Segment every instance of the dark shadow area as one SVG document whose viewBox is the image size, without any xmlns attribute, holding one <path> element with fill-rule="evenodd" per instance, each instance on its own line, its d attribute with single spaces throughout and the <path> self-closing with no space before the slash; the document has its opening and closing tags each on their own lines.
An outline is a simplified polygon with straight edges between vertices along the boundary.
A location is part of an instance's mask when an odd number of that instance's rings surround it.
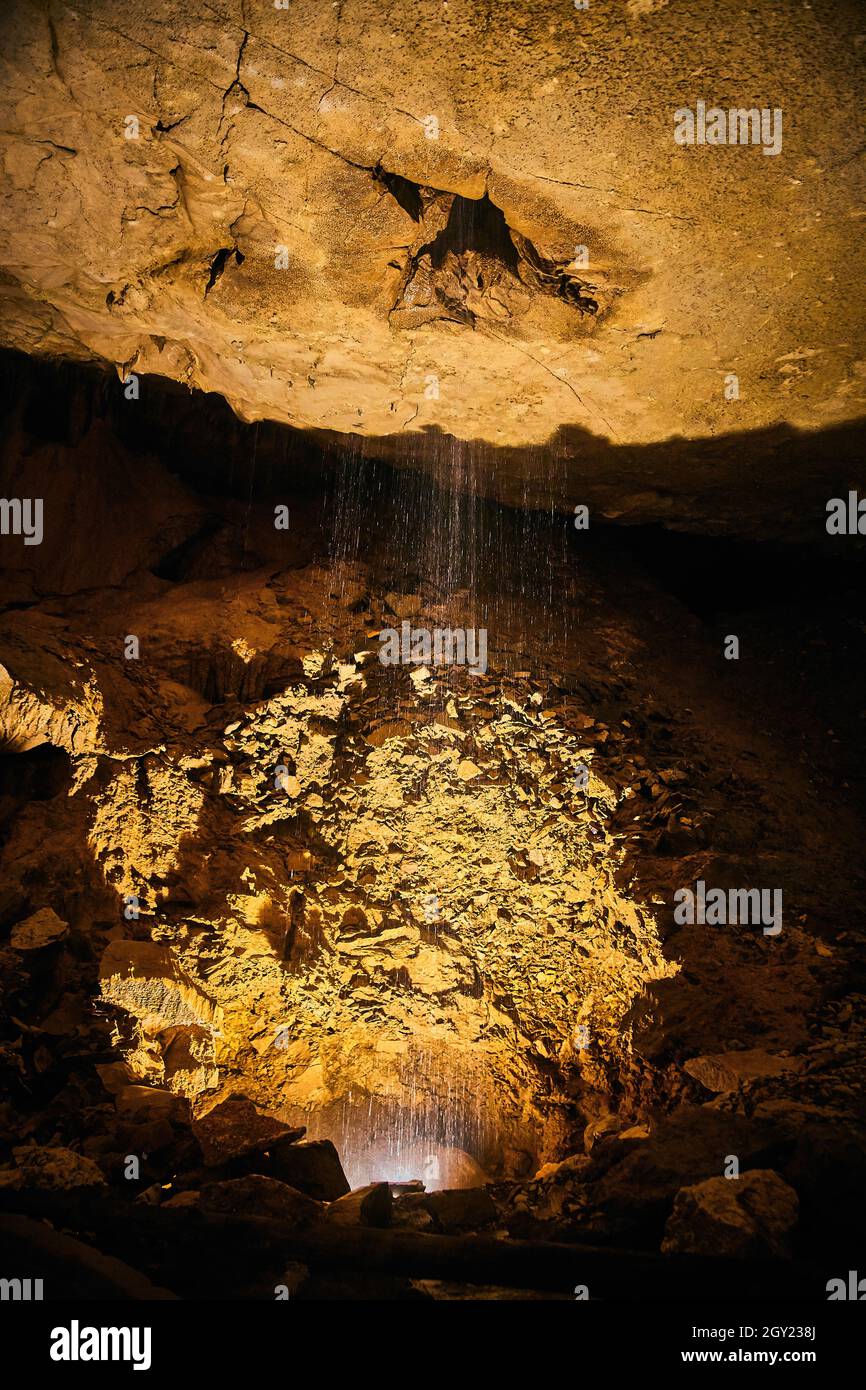
<svg viewBox="0 0 866 1390">
<path fill-rule="evenodd" d="M 449 494 L 465 483 L 484 498 L 513 489 L 525 497 L 519 510 L 570 517 L 579 502 L 590 506 L 591 527 L 603 526 L 608 511 L 618 532 L 636 525 L 659 527 L 658 535 L 689 530 L 702 539 L 769 540 L 773 545 L 795 543 L 815 546 L 831 560 L 863 555 L 865 536 L 830 537 L 826 532 L 827 500 L 857 489 L 866 493 L 865 420 L 807 433 L 783 424 L 700 439 L 676 438 L 649 445 L 615 445 L 577 425 L 564 426 L 547 445 L 532 449 L 494 446 L 482 441 L 458 441 L 433 426 L 403 436 L 367 437 L 301 430 L 273 422 L 243 423 L 220 395 L 191 391 L 166 378 L 146 377 L 147 408 L 126 400 L 119 379 L 97 364 L 57 363 L 6 351 L 0 353 L 0 416 L 6 429 L 16 417 L 34 441 L 76 443 L 95 417 L 104 419 L 131 454 L 155 454 L 187 485 L 206 494 L 244 499 L 277 494 L 289 483 L 294 494 L 312 497 L 335 487 L 338 471 L 362 462 L 416 472 L 422 465 Z M 369 486 L 372 500 L 379 492 L 374 473 Z"/>
</svg>

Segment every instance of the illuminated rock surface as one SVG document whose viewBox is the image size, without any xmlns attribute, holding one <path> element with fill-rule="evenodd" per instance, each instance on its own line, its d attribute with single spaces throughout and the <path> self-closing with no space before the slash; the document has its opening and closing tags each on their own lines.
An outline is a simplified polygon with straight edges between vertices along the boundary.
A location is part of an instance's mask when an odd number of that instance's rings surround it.
<svg viewBox="0 0 866 1390">
<path fill-rule="evenodd" d="M 537 5 L 461 3 L 383 12 L 376 0 L 322 6 L 317 0 L 244 8 L 241 1 L 116 6 L 97 0 L 51 7 L 13 0 L 2 16 L 6 106 L 0 247 L 5 344 L 28 351 L 103 360 L 142 378 L 153 372 L 224 396 L 243 419 L 272 419 L 339 437 L 352 436 L 401 462 L 447 472 L 459 441 L 471 441 L 475 487 L 520 505 L 562 507 L 590 501 L 612 517 L 775 534 L 809 530 L 802 513 L 858 455 L 846 426 L 864 416 L 863 299 L 857 274 L 864 204 L 863 166 L 851 141 L 863 108 L 862 21 L 855 7 L 835 6 L 831 16 L 795 5 L 726 10 L 711 24 L 704 4 Z M 674 112 L 701 97 L 724 108 L 782 108 L 782 150 L 677 145 Z M 739 378 L 739 399 L 725 399 L 728 373 Z M 756 476 L 762 485 L 758 516 L 750 499 Z"/>
</svg>

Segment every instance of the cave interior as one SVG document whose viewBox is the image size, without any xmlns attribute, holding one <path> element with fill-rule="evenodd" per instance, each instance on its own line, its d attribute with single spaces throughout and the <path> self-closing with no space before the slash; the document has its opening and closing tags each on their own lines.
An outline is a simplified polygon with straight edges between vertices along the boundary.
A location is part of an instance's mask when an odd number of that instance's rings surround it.
<svg viewBox="0 0 866 1390">
<path fill-rule="evenodd" d="M 35 1278 L 49 1300 L 594 1301 L 866 1299 L 866 979 L 864 973 L 866 386 L 864 28 L 861 2 L 454 0 L 423 6 L 368 0 L 6 0 L 0 11 L 0 1070 L 0 1304 Z M 624 1315 L 600 1346 L 657 1347 Z M 223 1351 L 222 1329 L 184 1344 L 185 1357 Z"/>
<path fill-rule="evenodd" d="M 863 1150 L 856 1135 L 865 1023 L 860 908 L 863 773 L 862 554 L 831 555 L 827 545 L 701 536 L 651 526 L 577 525 L 568 510 L 522 511 L 471 491 L 479 459 L 454 441 L 450 474 L 369 459 L 276 424 L 241 424 L 221 398 L 149 379 L 147 414 L 104 369 L 4 355 L 2 421 L 6 469 L 25 467 L 45 499 L 43 544 L 22 553 L 20 536 L 4 538 L 4 751 L 0 759 L 6 1180 L 11 1208 L 97 1228 L 97 1246 L 176 1294 L 193 1296 L 197 1267 L 176 1253 L 168 1267 L 150 1222 L 239 1222 L 272 1233 L 246 1260 L 222 1234 L 212 1262 L 221 1293 L 246 1297 L 283 1284 L 305 1298 L 370 1296 L 369 1249 L 362 1275 L 342 1245 L 349 1227 L 373 1241 L 411 1231 L 423 1245 L 405 1267 L 380 1251 L 374 1286 L 387 1297 L 514 1281 L 559 1288 L 546 1260 L 491 1271 L 485 1238 L 531 1252 L 559 1242 L 632 1251 L 684 1251 L 710 1268 L 717 1252 L 680 1194 L 718 1183 L 731 1154 L 753 1178 L 757 1218 L 733 1253 L 808 1265 L 845 1249 L 851 1222 L 838 1193 L 855 1189 Z M 783 885 L 783 927 L 678 919 L 676 891 L 694 884 Z M 410 661 L 382 663 L 382 633 L 438 629 L 488 631 L 484 662 L 436 665 L 421 645 Z M 301 1251 L 292 1277 L 274 1233 L 290 1228 Z M 423 1238 L 456 1240 L 453 1255 L 424 1258 Z M 731 634 L 739 634 L 744 658 L 722 657 Z"/>
</svg>

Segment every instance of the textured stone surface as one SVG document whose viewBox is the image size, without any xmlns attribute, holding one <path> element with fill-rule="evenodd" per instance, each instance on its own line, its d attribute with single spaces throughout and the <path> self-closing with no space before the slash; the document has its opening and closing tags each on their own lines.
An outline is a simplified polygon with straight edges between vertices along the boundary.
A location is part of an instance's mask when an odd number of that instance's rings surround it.
<svg viewBox="0 0 866 1390">
<path fill-rule="evenodd" d="M 268 1176 L 252 1174 L 247 1176 L 205 1185 L 200 1194 L 201 1210 L 228 1215 L 245 1215 L 289 1223 L 301 1229 L 309 1227 L 324 1220 L 325 1212 L 321 1204 L 286 1184 Z"/>
<path fill-rule="evenodd" d="M 26 952 L 53 945 L 62 940 L 68 931 L 68 924 L 58 917 L 52 909 L 44 908 L 13 927 L 10 936 L 11 945 L 17 950 Z"/>
<path fill-rule="evenodd" d="M 761 1078 L 777 1076 L 787 1071 L 796 1071 L 801 1064 L 798 1059 L 775 1056 L 758 1049 L 740 1051 L 692 1058 L 684 1062 L 684 1070 L 701 1084 L 708 1091 L 720 1093 L 736 1090 L 738 1086 Z"/>
<path fill-rule="evenodd" d="M 798 1217 L 799 1205 L 796 1192 L 773 1171 L 757 1169 L 744 1174 L 737 1179 L 717 1177 L 681 1190 L 677 1195 L 665 1229 L 662 1251 L 666 1253 L 718 1255 L 739 1258 L 768 1258 L 789 1256 L 792 1252 L 792 1240 Z"/>
<path fill-rule="evenodd" d="M 105 1179 L 98 1166 L 88 1158 L 65 1147 L 30 1145 L 13 1147 L 13 1155 L 24 1186 L 39 1189 L 63 1191 L 75 1189 L 100 1187 L 105 1185 Z"/>
<path fill-rule="evenodd" d="M 4 342 L 28 351 L 100 359 L 143 378 L 154 372 L 225 395 L 243 418 L 282 420 L 441 471 L 468 467 L 475 487 L 534 506 L 589 501 L 607 515 L 720 529 L 810 530 L 800 510 L 817 510 L 857 456 L 839 428 L 864 414 L 863 299 L 855 274 L 865 193 L 856 136 L 863 99 L 860 16 L 845 5 L 820 15 L 791 2 L 750 11 L 726 2 L 710 26 L 700 0 L 664 5 L 481 4 L 479 0 L 385 12 L 380 0 L 293 0 L 286 10 L 236 1 L 115 5 L 99 0 L 68 5 L 12 0 L 2 15 L 7 129 L 0 179 Z M 760 148 L 675 145 L 673 111 L 700 99 L 726 107 L 782 107 L 783 151 L 770 158 Z M 739 375 L 740 400 L 724 400 L 725 373 Z M 576 247 L 587 246 L 589 267 L 575 267 Z M 761 517 L 754 516 L 754 478 L 761 482 Z"/>
<path fill-rule="evenodd" d="M 182 973 L 168 948 L 151 942 L 117 941 L 108 946 L 101 961 L 101 987 L 104 998 L 137 1017 L 146 1031 L 155 1032 L 177 1025 L 215 1022 L 216 1014 L 211 1001 Z"/>
<path fill-rule="evenodd" d="M 207 1165 L 216 1165 L 267 1149 L 278 1140 L 288 1137 L 291 1142 L 302 1134 L 303 1130 L 293 1130 L 278 1119 L 259 1112 L 253 1104 L 243 1096 L 231 1096 L 198 1118 L 194 1126 L 194 1131 L 201 1147 Z"/>
<path fill-rule="evenodd" d="M 209 1030 L 199 1025 L 180 1026 L 161 1037 L 163 1049 L 166 1083 L 173 1092 L 189 1097 L 199 1095 L 218 1086 L 218 1070 L 214 1063 L 214 1040 Z"/>
</svg>

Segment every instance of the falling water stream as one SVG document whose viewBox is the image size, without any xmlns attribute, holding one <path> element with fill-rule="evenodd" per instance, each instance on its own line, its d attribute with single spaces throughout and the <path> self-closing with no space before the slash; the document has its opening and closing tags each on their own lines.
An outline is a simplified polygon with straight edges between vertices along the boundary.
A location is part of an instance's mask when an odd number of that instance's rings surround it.
<svg viewBox="0 0 866 1390">
<path fill-rule="evenodd" d="M 226 448 L 226 490 L 241 502 L 243 560 L 231 582 L 241 595 L 247 558 L 251 569 L 257 564 L 251 521 L 254 501 L 283 499 L 286 482 L 299 489 L 312 517 L 314 498 L 328 542 L 329 586 L 339 599 L 370 585 L 371 607 L 358 613 L 359 629 L 400 623 L 382 603 L 387 592 L 402 595 L 417 624 L 486 628 L 489 670 L 481 684 L 498 689 L 501 677 L 524 669 L 542 678 L 556 669 L 577 613 L 571 594 L 575 565 L 571 511 L 580 498 L 565 495 L 563 462 L 554 446 L 516 452 L 478 441 L 462 441 L 430 428 L 389 440 L 389 462 L 378 459 L 372 443 L 351 435 L 321 454 L 306 437 L 265 424 L 252 426 L 244 449 Z M 402 1101 L 358 1089 L 331 1108 L 302 1115 L 311 1137 L 328 1136 L 338 1145 L 351 1180 L 424 1178 L 428 1186 L 462 1186 L 478 1179 L 471 1160 L 494 1147 L 493 1118 L 483 1112 L 483 1057 L 466 1048 L 424 1048 L 417 1038 L 403 1060 L 396 1086 Z M 381 705 L 373 718 L 394 718 L 392 685 L 374 681 Z M 441 714 L 448 699 L 448 681 L 426 707 L 431 721 Z M 484 486 L 495 496 L 500 479 L 516 506 L 505 506 L 484 495 Z M 328 651 L 332 633 L 311 631 L 312 646 Z M 532 509 L 533 499 L 542 494 L 558 500 L 545 513 Z M 202 452 L 200 486 L 214 482 L 206 451 Z M 515 376 L 522 370 L 522 357 L 515 351 Z M 196 439 L 189 434 L 190 454 L 196 460 Z M 229 436 L 237 425 L 224 421 Z"/>
<path fill-rule="evenodd" d="M 532 650 L 558 648 L 567 638 L 569 606 L 561 590 L 568 557 L 565 518 L 502 506 L 480 497 L 479 483 L 496 458 L 486 447 L 430 432 L 404 438 L 398 463 L 386 466 L 364 456 L 358 439 L 348 439 L 336 461 L 330 523 L 333 590 L 343 598 L 352 583 L 358 561 L 374 557 L 379 589 L 418 597 L 414 623 L 424 623 L 423 610 L 445 613 L 454 625 L 488 629 L 489 682 L 497 683 L 499 673 L 531 665 L 525 642 L 526 602 L 533 602 Z M 336 1144 L 353 1187 L 370 1181 L 422 1179 L 428 1189 L 477 1185 L 485 1176 L 476 1159 L 495 1146 L 495 1119 L 485 1112 L 484 1057 L 465 1048 L 426 1047 L 416 1041 L 402 1061 L 399 1080 L 402 1102 L 360 1091 L 307 1118 L 309 1137 L 330 1137 Z M 554 453 L 540 450 L 523 458 L 524 480 L 543 468 L 550 491 L 560 465 Z M 569 499 L 562 498 L 563 510 L 570 511 Z"/>
</svg>

